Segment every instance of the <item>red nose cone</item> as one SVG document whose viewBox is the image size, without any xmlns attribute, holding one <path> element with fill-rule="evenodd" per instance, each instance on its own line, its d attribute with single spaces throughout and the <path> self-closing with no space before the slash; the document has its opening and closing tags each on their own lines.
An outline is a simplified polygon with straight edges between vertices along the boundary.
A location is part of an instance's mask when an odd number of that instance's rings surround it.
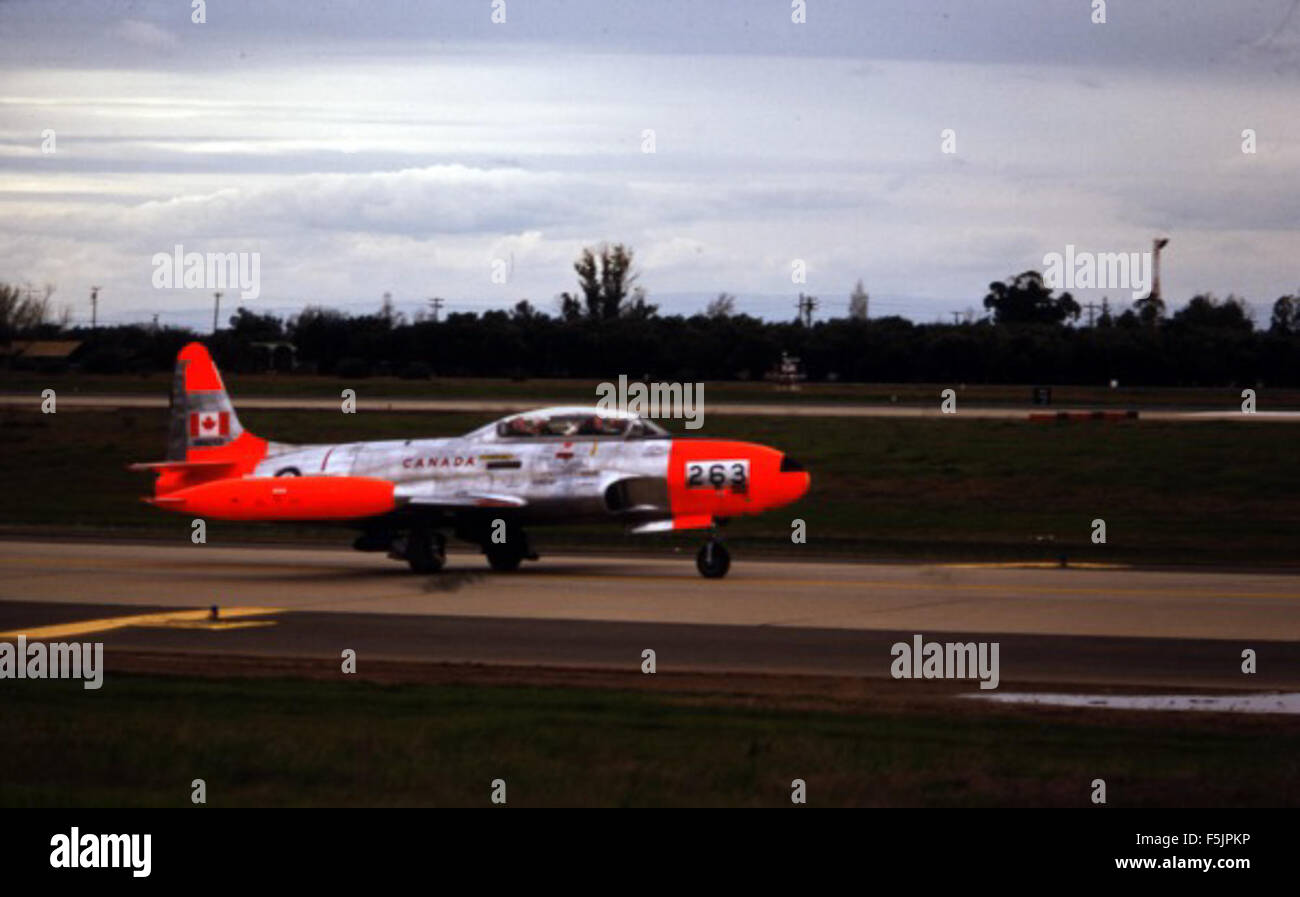
<svg viewBox="0 0 1300 897">
<path fill-rule="evenodd" d="M 797 472 L 783 472 L 778 475 L 777 496 L 777 504 L 784 505 L 797 501 L 805 495 L 810 487 L 811 478 L 807 472 L 799 471 Z"/>
</svg>

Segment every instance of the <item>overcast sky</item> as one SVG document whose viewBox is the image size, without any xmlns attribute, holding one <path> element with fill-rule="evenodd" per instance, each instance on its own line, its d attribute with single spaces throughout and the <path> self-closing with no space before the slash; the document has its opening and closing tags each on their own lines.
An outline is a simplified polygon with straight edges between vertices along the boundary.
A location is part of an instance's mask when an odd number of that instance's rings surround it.
<svg viewBox="0 0 1300 897">
<path fill-rule="evenodd" d="M 843 315 L 855 279 L 872 293 L 872 312 L 929 321 L 980 303 L 988 282 L 1041 265 L 1047 251 L 1144 251 L 1158 233 L 1172 238 L 1164 257 L 1164 297 L 1177 306 L 1197 291 L 1244 294 L 1263 322 L 1274 298 L 1300 288 L 1300 19 L 1296 0 L 1111 0 L 1104 24 L 1092 24 L 1092 0 L 898 0 L 890 3 L 807 0 L 806 24 L 792 23 L 790 0 L 648 2 L 505 0 L 505 24 L 492 24 L 493 0 L 442 3 L 210 0 L 204 24 L 193 24 L 190 0 L 76 3 L 0 0 L 0 281 L 53 285 L 79 321 L 89 314 L 89 285 L 102 285 L 100 319 L 210 325 L 211 292 L 153 289 L 155 252 L 261 252 L 261 295 L 247 306 L 289 313 L 308 303 L 375 311 L 387 290 L 406 311 L 438 294 L 452 311 L 508 306 L 525 297 L 549 311 L 574 280 L 570 263 L 584 244 L 621 240 L 635 248 L 644 286 L 665 312 L 693 312 L 719 290 L 737 294 L 739 311 L 791 318 L 799 290 L 821 297 L 823 314 Z M 791 283 L 793 260 L 807 262 L 807 284 Z M 1257 132 L 1258 152 L 1242 153 L 1242 130 Z M 955 131 L 956 153 L 940 152 L 943 130 Z M 508 283 L 492 282 L 494 259 L 507 265 Z M 41 151 L 45 130 L 55 131 L 55 152 Z M 643 152 L 645 131 L 654 130 L 654 153 Z"/>
</svg>

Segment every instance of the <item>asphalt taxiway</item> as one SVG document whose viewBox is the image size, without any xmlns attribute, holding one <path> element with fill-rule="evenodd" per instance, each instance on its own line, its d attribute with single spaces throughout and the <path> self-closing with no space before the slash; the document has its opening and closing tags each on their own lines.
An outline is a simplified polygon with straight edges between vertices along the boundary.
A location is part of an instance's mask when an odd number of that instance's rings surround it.
<svg viewBox="0 0 1300 897">
<path fill-rule="evenodd" d="M 1006 564 L 909 565 L 754 560 L 737 553 L 731 574 L 723 581 L 700 579 L 690 556 L 550 556 L 513 574 L 492 573 L 478 554 L 453 554 L 444 573 L 417 577 L 387 558 L 341 550 L 242 546 L 0 541 L 0 636 L 103 641 L 107 649 L 175 651 L 201 658 L 216 654 L 336 658 L 347 647 L 364 657 L 409 661 L 639 669 L 644 649 L 654 649 L 661 670 L 887 677 L 892 644 L 919 634 L 938 641 L 997 640 L 1001 645 L 1002 682 L 1231 689 L 1294 689 L 1300 686 L 1300 574 L 1043 568 Z M 1256 651 L 1259 672 L 1247 677 L 1240 669 L 1243 649 Z"/>
</svg>

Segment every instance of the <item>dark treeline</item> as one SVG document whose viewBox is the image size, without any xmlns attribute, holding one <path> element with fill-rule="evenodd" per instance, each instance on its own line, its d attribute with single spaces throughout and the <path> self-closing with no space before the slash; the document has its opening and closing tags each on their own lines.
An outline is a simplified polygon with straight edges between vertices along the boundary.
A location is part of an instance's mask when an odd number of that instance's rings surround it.
<svg viewBox="0 0 1300 897">
<path fill-rule="evenodd" d="M 617 296 L 602 294 L 597 270 L 585 295 L 563 295 L 559 314 L 545 314 L 524 300 L 512 309 L 411 320 L 387 310 L 359 317 L 313 306 L 288 319 L 240 308 L 220 333 L 201 337 L 183 329 L 128 326 L 71 329 L 51 322 L 18 329 L 0 319 L 0 343 L 16 337 L 73 338 L 85 341 L 71 360 L 81 370 L 99 373 L 170 369 L 177 349 L 189 339 L 202 338 L 231 371 L 296 370 L 348 377 L 387 375 L 415 378 L 442 376 L 611 378 L 619 373 L 662 380 L 762 379 L 778 366 L 784 352 L 800 359 L 802 372 L 812 381 L 1105 384 L 1113 379 L 1125 385 L 1229 386 L 1238 385 L 1300 386 L 1300 302 L 1288 295 L 1275 301 L 1267 327 L 1257 328 L 1240 300 L 1198 296 L 1168 316 L 1159 300 L 1145 300 L 1118 316 L 1103 314 L 1092 327 L 1079 325 L 1079 307 L 1067 293 L 1053 295 L 1034 271 L 991 285 L 984 303 L 988 318 L 961 324 L 916 324 L 899 317 L 849 317 L 807 322 L 766 321 L 729 311 L 729 302 L 716 303 L 709 314 L 661 316 L 640 291 L 616 285 Z"/>
</svg>

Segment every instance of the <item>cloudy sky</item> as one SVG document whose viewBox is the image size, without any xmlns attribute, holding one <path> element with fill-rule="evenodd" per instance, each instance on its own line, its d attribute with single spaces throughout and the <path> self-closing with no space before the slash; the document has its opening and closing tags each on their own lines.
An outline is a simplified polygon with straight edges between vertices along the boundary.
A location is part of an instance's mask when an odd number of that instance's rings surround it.
<svg viewBox="0 0 1300 897">
<path fill-rule="evenodd" d="M 194 24 L 191 0 L 77 2 L 0 0 L 0 280 L 56 287 L 55 298 L 87 318 L 89 285 L 101 285 L 100 318 L 210 326 L 210 290 L 154 290 L 152 257 L 161 251 L 260 252 L 261 296 L 246 305 L 286 313 L 311 303 L 374 311 L 386 291 L 408 312 L 437 294 L 451 311 L 503 307 L 525 297 L 552 311 L 556 294 L 573 286 L 572 260 L 583 245 L 620 240 L 635 248 L 644 286 L 665 311 L 693 312 L 720 290 L 738 295 L 738 309 L 767 317 L 791 317 L 799 290 L 821 297 L 823 314 L 843 314 L 856 278 L 872 293 L 872 312 L 929 321 L 979 304 L 988 281 L 1041 265 L 1047 251 L 1143 251 L 1155 234 L 1169 235 L 1163 294 L 1174 305 L 1198 291 L 1244 294 L 1264 321 L 1273 298 L 1300 288 L 1300 19 L 1295 0 L 1110 0 L 1104 24 L 1093 24 L 1093 0 L 980 0 L 806 1 L 806 23 L 793 23 L 790 0 L 590 0 L 504 0 L 505 23 L 493 23 L 493 0 L 442 2 L 208 0 L 205 24 Z M 1258 152 L 1242 153 L 1243 130 L 1255 130 Z M 792 283 L 793 260 L 806 262 L 807 284 Z M 943 130 L 955 132 L 956 153 L 941 152 Z"/>
</svg>

